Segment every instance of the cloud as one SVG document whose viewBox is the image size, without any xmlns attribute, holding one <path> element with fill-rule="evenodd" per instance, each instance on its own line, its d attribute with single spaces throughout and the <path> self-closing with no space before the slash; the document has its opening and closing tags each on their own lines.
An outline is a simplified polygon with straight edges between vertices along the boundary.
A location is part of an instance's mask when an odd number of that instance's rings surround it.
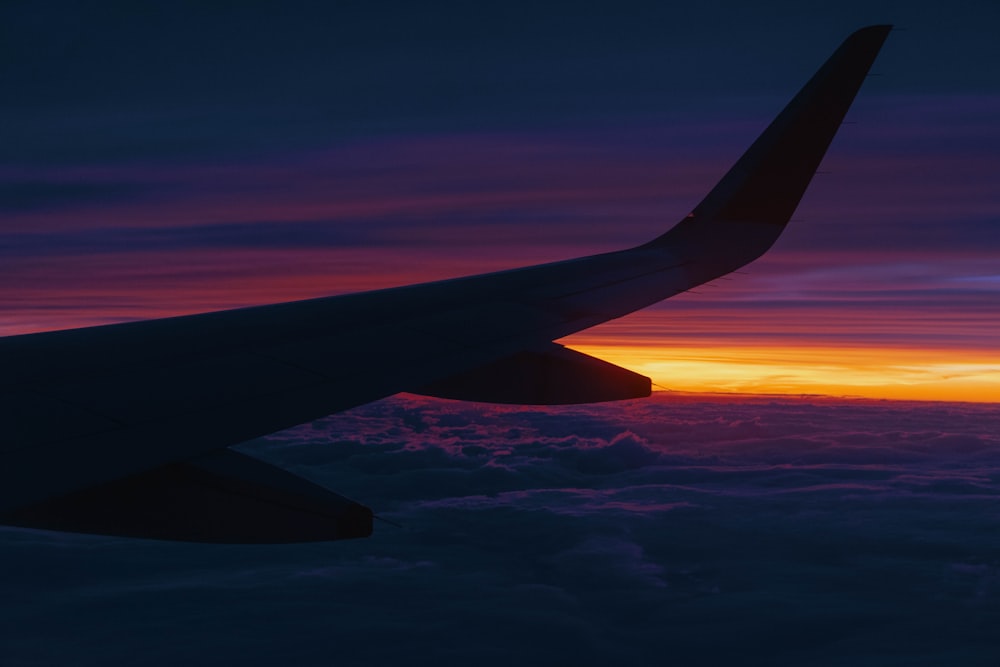
<svg viewBox="0 0 1000 667">
<path fill-rule="evenodd" d="M 94 665 L 137 650 L 155 651 L 150 664 L 166 664 L 198 655 L 248 664 L 337 661 L 343 664 L 403 661 L 416 655 L 483 664 L 548 664 L 565 658 L 577 664 L 649 664 L 665 656 L 685 664 L 750 663 L 842 664 L 866 660 L 987 662 L 997 657 L 992 623 L 1000 612 L 993 508 L 1000 478 L 1000 423 L 993 406 L 819 399 L 697 397 L 667 394 L 643 401 L 552 409 L 515 409 L 404 396 L 379 402 L 248 444 L 244 449 L 367 503 L 403 528 L 378 523 L 374 537 L 358 542 L 270 547 L 202 546 L 0 530 L 4 553 L 3 646 L 15 665 L 65 661 L 68 655 Z"/>
</svg>

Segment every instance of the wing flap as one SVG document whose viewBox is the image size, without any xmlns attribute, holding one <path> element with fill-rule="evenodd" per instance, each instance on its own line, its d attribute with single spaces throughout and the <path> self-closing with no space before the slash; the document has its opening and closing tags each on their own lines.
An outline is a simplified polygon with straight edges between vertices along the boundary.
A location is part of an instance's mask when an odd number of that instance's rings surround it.
<svg viewBox="0 0 1000 667">
<path fill-rule="evenodd" d="M 523 350 L 512 355 L 477 368 L 414 389 L 413 393 L 442 398 L 497 403 L 535 405 L 549 405 L 590 403 L 648 397 L 651 392 L 651 382 L 649 378 L 594 357 L 554 344 L 538 350 Z"/>
<path fill-rule="evenodd" d="M 188 462 L 171 464 L 1 514 L 0 520 L 7 525 L 82 533 L 197 542 L 234 543 L 277 543 L 323 541 L 366 537 L 372 533 L 373 514 L 370 509 L 285 471 L 243 454 L 228 449 Z"/>
</svg>

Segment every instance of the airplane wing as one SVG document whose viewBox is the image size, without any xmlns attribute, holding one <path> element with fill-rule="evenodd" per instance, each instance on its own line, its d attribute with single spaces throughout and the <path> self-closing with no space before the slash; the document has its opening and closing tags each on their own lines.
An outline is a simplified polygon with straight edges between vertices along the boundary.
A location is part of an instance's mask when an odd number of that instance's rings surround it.
<svg viewBox="0 0 1000 667">
<path fill-rule="evenodd" d="M 291 542 L 367 536 L 372 530 L 372 510 L 232 449 L 228 446 L 404 391 L 461 399 L 543 404 L 585 402 L 647 396 L 649 379 L 551 342 L 647 306 L 738 269 L 770 249 L 793 213 L 891 27 L 872 25 L 850 35 L 691 214 L 656 239 L 631 249 L 508 271 L 370 292 L 164 319 L 0 338 L 3 439 L 0 443 L 0 523 L 79 532 L 211 542 Z"/>
</svg>

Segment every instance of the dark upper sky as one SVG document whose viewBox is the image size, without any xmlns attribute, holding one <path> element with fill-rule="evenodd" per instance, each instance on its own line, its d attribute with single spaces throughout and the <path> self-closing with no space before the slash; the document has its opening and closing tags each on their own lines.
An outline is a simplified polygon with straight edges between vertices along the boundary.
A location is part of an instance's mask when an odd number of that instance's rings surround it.
<svg viewBox="0 0 1000 667">
<path fill-rule="evenodd" d="M 214 159 L 229 151 L 278 150 L 368 135 L 430 129 L 502 129 L 559 125 L 658 114 L 670 109 L 702 106 L 704 98 L 780 94 L 813 70 L 815 58 L 802 56 L 836 43 L 852 30 L 869 23 L 893 23 L 900 27 L 878 65 L 881 93 L 1000 92 L 1000 49 L 995 38 L 1000 17 L 996 2 L 950 2 L 944 12 L 936 2 L 840 2 L 820 7 L 793 1 L 765 3 L 718 2 L 534 3 L 391 3 L 163 2 L 141 3 L 5 2 L 0 10 L 0 80 L 6 92 L 1 134 L 5 160 L 78 161 L 180 156 Z"/>
</svg>

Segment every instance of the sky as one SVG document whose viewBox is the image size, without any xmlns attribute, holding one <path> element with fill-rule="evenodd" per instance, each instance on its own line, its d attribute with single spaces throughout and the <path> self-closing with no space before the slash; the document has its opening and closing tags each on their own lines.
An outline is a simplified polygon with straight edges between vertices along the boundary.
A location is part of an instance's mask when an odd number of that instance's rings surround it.
<svg viewBox="0 0 1000 667">
<path fill-rule="evenodd" d="M 717 1 L 682 7 L 648 1 L 616 5 L 544 3 L 128 3 L 6 2 L 0 9 L 0 79 L 8 96 L 0 115 L 0 333 L 9 335 L 357 291 L 513 267 L 628 247 L 658 235 L 688 212 L 848 33 L 865 24 L 897 25 L 788 230 L 769 254 L 739 273 L 620 320 L 573 336 L 562 342 L 651 376 L 657 387 L 678 391 L 814 394 L 962 401 L 1000 401 L 1000 345 L 998 341 L 1000 218 L 1000 49 L 995 39 L 1000 12 L 993 2 L 955 2 L 944 15 L 935 3 L 844 2 L 816 7 L 786 1 L 756 5 Z"/>
<path fill-rule="evenodd" d="M 383 517 L 369 539 L 321 544 L 259 546 L 185 544 L 0 528 L 0 664 L 18 667 L 61 665 L 451 665 L 995 665 L 1000 663 L 1000 543 L 997 506 L 1000 489 L 998 301 L 1000 297 L 1000 50 L 996 2 L 734 2 L 501 3 L 23 2 L 0 2 L 0 334 L 9 335 L 372 289 L 616 250 L 652 239 L 687 213 L 840 42 L 857 27 L 884 22 L 896 25 L 798 213 L 770 253 L 735 275 L 562 342 L 650 375 L 662 390 L 648 400 L 544 409 L 460 403 L 400 395 L 248 443 L 240 449 L 357 500 Z"/>
</svg>

